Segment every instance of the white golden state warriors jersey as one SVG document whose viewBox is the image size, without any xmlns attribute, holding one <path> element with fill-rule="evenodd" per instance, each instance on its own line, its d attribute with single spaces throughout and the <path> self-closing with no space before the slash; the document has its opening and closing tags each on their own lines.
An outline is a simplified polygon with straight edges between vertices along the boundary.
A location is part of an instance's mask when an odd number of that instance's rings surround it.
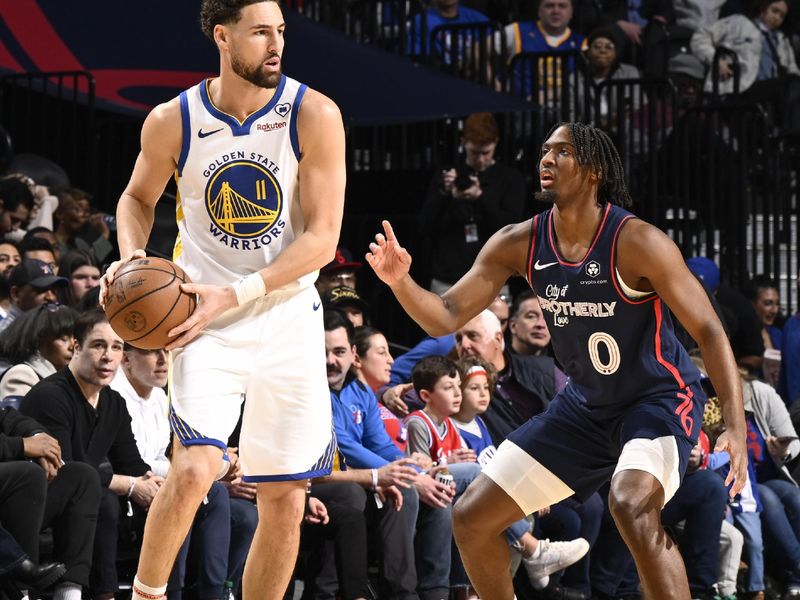
<svg viewBox="0 0 800 600">
<path fill-rule="evenodd" d="M 227 285 L 270 264 L 278 254 L 302 233 L 304 226 L 298 198 L 298 164 L 300 153 L 297 130 L 297 115 L 307 86 L 283 75 L 272 99 L 242 122 L 218 109 L 210 99 L 208 79 L 181 93 L 180 98 L 183 138 L 177 173 L 178 194 L 176 216 L 179 232 L 172 257 L 188 274 L 194 283 Z M 283 289 L 311 285 L 318 274 L 313 271 Z"/>
</svg>

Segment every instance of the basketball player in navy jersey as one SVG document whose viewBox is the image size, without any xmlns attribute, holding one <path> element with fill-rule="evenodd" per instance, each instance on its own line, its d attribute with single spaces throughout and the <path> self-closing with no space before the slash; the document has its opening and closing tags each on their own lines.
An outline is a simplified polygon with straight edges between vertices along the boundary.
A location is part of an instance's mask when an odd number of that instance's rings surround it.
<svg viewBox="0 0 800 600">
<path fill-rule="evenodd" d="M 282 599 L 295 563 L 307 479 L 329 473 L 334 453 L 325 362 L 321 301 L 313 285 L 319 269 L 334 259 L 343 212 L 345 180 L 344 133 L 340 111 L 330 99 L 281 73 L 285 22 L 276 0 L 202 0 L 200 21 L 204 32 L 220 51 L 220 74 L 193 87 L 151 111 L 143 126 L 141 152 L 117 208 L 118 236 L 122 261 L 113 265 L 103 279 L 102 297 L 119 292 L 112 281 L 119 264 L 142 255 L 153 223 L 154 208 L 169 178 L 175 175 L 179 194 L 176 215 L 179 233 L 173 258 L 193 280 L 182 289 L 199 297 L 198 308 L 187 321 L 170 332 L 170 422 L 176 438 L 170 476 L 158 494 L 148 515 L 133 599 L 162 599 L 171 567 L 199 506 L 214 479 L 229 470 L 224 461 L 227 441 L 239 417 L 242 399 L 246 396 L 239 452 L 246 481 L 257 484 L 259 523 L 245 568 L 243 588 L 245 600 Z"/>
<path fill-rule="evenodd" d="M 584 499 L 610 479 L 609 508 L 634 557 L 646 599 L 691 598 L 681 555 L 660 524 L 660 511 L 678 487 L 701 426 L 704 401 L 699 374 L 674 336 L 670 312 L 675 315 L 698 343 L 723 406 L 727 431 L 717 447 L 729 450 L 732 467 L 728 481 L 731 497 L 743 488 L 747 475 L 744 416 L 737 368 L 724 331 L 698 281 L 688 272 L 677 246 L 658 229 L 634 217 L 620 206 L 630 203 L 617 150 L 603 131 L 577 123 L 556 126 L 542 147 L 539 169 L 542 199 L 553 202 L 553 207 L 529 221 L 503 228 L 488 241 L 470 271 L 441 298 L 421 288 L 409 277 L 410 255 L 399 244 L 388 221 L 366 258 L 411 316 L 433 337 L 454 331 L 489 305 L 509 276 L 524 275 L 536 291 L 551 333 L 554 352 L 571 380 L 545 411 L 512 433 L 454 509 L 454 532 L 471 580 L 483 600 L 512 600 L 514 593 L 508 568 L 509 554 L 500 532 L 515 520 L 573 495 Z"/>
</svg>

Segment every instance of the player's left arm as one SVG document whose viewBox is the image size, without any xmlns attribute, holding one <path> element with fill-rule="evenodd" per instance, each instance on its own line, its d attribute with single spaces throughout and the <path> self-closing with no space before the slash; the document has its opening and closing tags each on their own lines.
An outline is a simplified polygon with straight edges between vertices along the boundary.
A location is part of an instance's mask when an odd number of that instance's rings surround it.
<svg viewBox="0 0 800 600">
<path fill-rule="evenodd" d="M 308 89 L 299 110 L 298 119 L 298 136 L 301 154 L 299 165 L 299 200 L 304 223 L 304 231 L 267 267 L 260 271 L 268 292 L 277 289 L 305 275 L 323 267 L 334 258 L 339 238 L 344 207 L 346 175 L 345 164 L 345 135 L 340 111 L 333 101 L 316 91 Z"/>
<path fill-rule="evenodd" d="M 618 242 L 618 268 L 623 280 L 638 290 L 654 290 L 667 305 L 687 331 L 698 344 L 708 372 L 720 400 L 727 432 L 717 445 L 717 450 L 727 449 L 731 456 L 731 471 L 726 484 L 736 479 L 731 491 L 732 496 L 741 491 L 747 481 L 747 453 L 745 440 L 746 430 L 742 398 L 741 380 L 727 336 L 700 282 L 690 273 L 675 243 L 656 227 L 634 219 L 622 229 Z"/>
<path fill-rule="evenodd" d="M 272 291 L 322 267 L 333 260 L 338 243 L 343 213 L 346 175 L 345 164 L 345 136 L 340 110 L 328 97 L 308 88 L 298 113 L 298 136 L 301 154 L 299 165 L 299 202 L 304 224 L 304 231 L 266 267 L 259 271 L 266 292 Z M 239 304 L 233 285 L 217 286 L 194 284 L 182 284 L 184 292 L 197 294 L 200 301 L 197 309 L 188 320 L 169 332 L 169 337 L 176 337 L 165 349 L 170 350 L 185 345 L 197 336 L 208 324 L 225 311 Z"/>
</svg>

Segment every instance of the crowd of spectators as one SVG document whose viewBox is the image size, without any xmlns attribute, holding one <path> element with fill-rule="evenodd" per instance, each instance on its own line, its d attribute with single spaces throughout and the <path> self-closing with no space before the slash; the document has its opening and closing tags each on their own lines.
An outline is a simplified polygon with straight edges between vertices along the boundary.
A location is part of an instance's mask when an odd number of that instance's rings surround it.
<svg viewBox="0 0 800 600">
<path fill-rule="evenodd" d="M 451 508 L 510 432 L 546 409 L 551 398 L 568 379 L 553 356 L 548 328 L 534 290 L 503 291 L 491 306 L 450 336 L 423 339 L 412 348 L 400 348 L 370 324 L 373 314 L 359 287 L 360 262 L 343 246 L 316 281 L 325 309 L 326 363 L 339 453 L 333 474 L 311 482 L 296 580 L 302 581 L 304 598 L 475 598 L 452 538 Z M 0 419 L 4 476 L 0 491 L 0 569 L 33 595 L 44 587 L 57 599 L 116 598 L 135 564 L 147 510 L 169 473 L 168 356 L 163 350 L 144 351 L 124 344 L 97 306 L 97 283 L 103 268 L 94 253 L 103 251 L 108 219 L 82 220 L 93 209 L 80 206 L 86 195 L 70 189 L 53 195 L 29 182 L 26 191 L 0 241 L 5 294 L 0 336 Z M 777 284 L 757 275 L 741 292 L 725 285 L 716 263 L 702 256 L 688 259 L 724 321 L 742 372 L 750 437 L 751 483 L 740 496 L 729 500 L 724 484 L 728 458 L 712 449 L 722 426 L 711 383 L 704 430 L 681 488 L 662 513 L 663 522 L 682 550 L 694 598 L 800 597 L 800 500 L 795 461 L 800 453 L 796 425 L 800 423 L 798 316 L 783 316 Z M 515 523 L 506 531 L 519 598 L 636 598 L 638 578 L 632 559 L 613 524 L 603 490 L 582 502 L 572 497 Z M 461 276 L 482 242 L 495 230 L 522 217 L 520 183 L 507 173 L 497 176 L 492 147 L 497 134 L 487 114 L 467 120 L 465 160 L 434 176 L 426 208 L 432 215 L 419 221 L 432 239 L 433 289 L 445 289 Z M 257 523 L 254 485 L 242 482 L 239 470 L 210 488 L 172 571 L 168 598 L 218 598 L 238 592 L 247 552 Z M 32 225 L 44 205 L 51 214 L 51 227 Z M 71 235 L 63 237 L 62 217 L 71 220 Z M 454 182 L 465 169 L 471 169 L 459 190 Z M 233 435 L 227 452 L 235 455 L 239 436 Z"/>
<path fill-rule="evenodd" d="M 430 0 L 420 12 L 409 16 L 407 52 L 430 63 L 445 65 L 449 70 L 531 100 L 542 110 L 560 107 L 568 96 L 576 117 L 613 130 L 617 116 L 631 117 L 641 108 L 643 98 L 633 92 L 638 83 L 648 85 L 643 78 L 670 78 L 676 88 L 685 85 L 687 76 L 697 91 L 724 98 L 736 98 L 763 106 L 775 130 L 793 134 L 800 132 L 800 72 L 796 59 L 800 37 L 787 0 L 639 0 L 628 2 L 613 0 L 542 0 L 529 6 L 482 0 Z M 624 89 L 618 93 L 602 83 L 624 79 Z"/>
</svg>

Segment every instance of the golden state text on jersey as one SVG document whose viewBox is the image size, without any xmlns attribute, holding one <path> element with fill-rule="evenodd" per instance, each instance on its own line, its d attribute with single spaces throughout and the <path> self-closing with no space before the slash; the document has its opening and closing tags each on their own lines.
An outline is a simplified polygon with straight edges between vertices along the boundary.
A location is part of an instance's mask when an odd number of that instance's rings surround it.
<svg viewBox="0 0 800 600">
<path fill-rule="evenodd" d="M 269 102 L 242 120 L 226 113 L 214 104 L 209 79 L 181 93 L 182 145 L 176 173 L 178 194 L 176 212 L 178 232 L 172 259 L 188 273 L 193 282 L 225 285 L 267 266 L 304 231 L 305 225 L 299 199 L 299 166 L 301 158 L 297 121 L 306 86 L 283 75 Z M 309 273 L 285 287 L 312 285 L 317 273 Z"/>
<path fill-rule="evenodd" d="M 209 232 L 222 244 L 235 249 L 257 250 L 263 245 L 268 245 L 281 234 L 287 223 L 280 218 L 283 205 L 282 190 L 275 176 L 278 166 L 265 157 L 252 152 L 246 159 L 245 152 L 240 151 L 224 157 L 232 159 L 228 162 L 220 161 L 209 166 L 209 177 L 205 195 L 205 202 L 210 220 Z"/>
</svg>

